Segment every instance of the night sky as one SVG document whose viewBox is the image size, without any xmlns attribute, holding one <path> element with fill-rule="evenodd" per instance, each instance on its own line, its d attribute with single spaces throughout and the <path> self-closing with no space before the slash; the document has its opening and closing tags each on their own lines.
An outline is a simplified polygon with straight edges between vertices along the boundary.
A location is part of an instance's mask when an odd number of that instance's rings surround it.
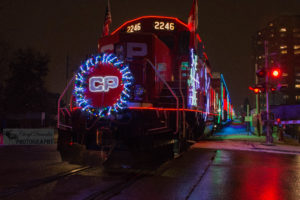
<svg viewBox="0 0 300 200">
<path fill-rule="evenodd" d="M 85 59 L 86 55 L 95 53 L 97 48 L 97 40 L 101 34 L 107 0 L 0 0 L 0 39 L 9 43 L 13 48 L 32 47 L 49 55 L 51 60 L 49 74 L 47 78 L 47 86 L 51 92 L 61 92 L 66 82 L 66 57 L 69 56 L 70 71 L 75 69 L 80 65 L 80 61 Z M 251 37 L 269 21 L 282 14 L 300 14 L 300 0 L 211 0 L 205 1 L 199 0 L 199 24 L 198 29 L 205 46 L 208 57 L 212 66 L 212 70 L 223 73 L 228 86 L 233 104 L 237 105 L 243 103 L 244 99 L 251 95 L 247 87 L 253 83 L 254 77 L 251 62 Z M 111 0 L 112 23 L 111 32 L 126 21 L 144 15 L 160 15 L 177 17 L 186 22 L 193 0 Z"/>
</svg>

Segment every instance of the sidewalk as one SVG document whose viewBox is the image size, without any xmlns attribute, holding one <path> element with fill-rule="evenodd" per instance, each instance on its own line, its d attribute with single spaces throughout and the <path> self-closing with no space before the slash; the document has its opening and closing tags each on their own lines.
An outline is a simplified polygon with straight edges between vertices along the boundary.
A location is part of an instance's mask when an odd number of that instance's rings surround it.
<svg viewBox="0 0 300 200">
<path fill-rule="evenodd" d="M 274 145 L 265 145 L 265 136 L 246 135 L 242 134 L 243 135 L 228 135 L 216 136 L 212 136 L 204 140 L 198 142 L 191 147 L 194 148 L 203 148 L 216 149 L 239 150 L 253 151 L 264 152 L 281 153 L 288 154 L 295 154 L 300 155 L 300 145 L 297 140 L 288 137 L 284 137 L 284 141 L 278 141 L 277 137 L 274 135 Z"/>
</svg>

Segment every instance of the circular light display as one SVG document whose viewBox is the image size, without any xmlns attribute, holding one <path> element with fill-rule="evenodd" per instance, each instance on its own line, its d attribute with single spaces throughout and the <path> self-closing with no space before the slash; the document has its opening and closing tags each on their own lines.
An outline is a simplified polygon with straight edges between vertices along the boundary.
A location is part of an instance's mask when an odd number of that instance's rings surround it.
<svg viewBox="0 0 300 200">
<path fill-rule="evenodd" d="M 81 65 L 75 79 L 74 95 L 76 102 L 77 106 L 81 107 L 83 111 L 85 111 L 97 117 L 102 117 L 109 116 L 113 112 L 117 112 L 125 108 L 126 108 L 128 99 L 130 98 L 130 87 L 133 83 L 133 77 L 130 71 L 128 66 L 126 65 L 113 54 L 108 54 L 104 53 L 88 59 L 85 63 Z"/>
</svg>

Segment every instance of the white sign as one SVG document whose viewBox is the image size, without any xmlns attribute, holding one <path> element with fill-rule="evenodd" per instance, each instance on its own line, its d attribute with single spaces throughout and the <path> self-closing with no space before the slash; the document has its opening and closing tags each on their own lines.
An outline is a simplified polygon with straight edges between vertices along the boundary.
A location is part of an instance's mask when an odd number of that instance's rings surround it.
<svg viewBox="0 0 300 200">
<path fill-rule="evenodd" d="M 147 45 L 148 44 L 144 43 L 128 42 L 127 45 L 127 57 L 129 58 L 133 58 L 133 56 L 146 56 L 147 54 Z"/>
<path fill-rule="evenodd" d="M 4 129 L 3 132 L 3 144 L 6 145 L 35 145 L 50 144 L 54 144 L 54 129 Z"/>
<path fill-rule="evenodd" d="M 100 50 L 102 53 L 108 51 L 113 52 L 114 48 L 114 45 L 113 44 L 110 44 L 102 46 Z"/>
<path fill-rule="evenodd" d="M 119 84 L 119 80 L 117 76 L 104 76 L 106 77 L 98 76 L 94 76 L 96 77 L 91 77 L 89 80 L 89 90 L 92 92 L 108 92 L 110 88 L 111 89 L 117 88 Z"/>
<path fill-rule="evenodd" d="M 245 122 L 251 122 L 252 120 L 252 116 L 245 116 Z"/>
</svg>

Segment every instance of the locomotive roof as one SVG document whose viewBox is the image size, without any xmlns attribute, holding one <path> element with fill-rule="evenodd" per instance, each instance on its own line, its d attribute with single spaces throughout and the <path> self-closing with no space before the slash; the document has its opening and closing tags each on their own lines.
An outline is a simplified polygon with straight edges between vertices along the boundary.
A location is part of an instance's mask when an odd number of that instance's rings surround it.
<svg viewBox="0 0 300 200">
<path fill-rule="evenodd" d="M 119 31 L 123 28 L 130 24 L 140 20 L 151 19 L 162 19 L 171 20 L 176 22 L 181 25 L 182 25 L 183 29 L 186 29 L 184 30 L 189 31 L 188 25 L 186 23 L 179 19 L 174 17 L 160 16 L 155 16 L 149 15 L 151 16 L 143 16 L 130 20 L 129 20 L 124 23 L 111 33 L 111 35 L 113 35 Z"/>
</svg>

